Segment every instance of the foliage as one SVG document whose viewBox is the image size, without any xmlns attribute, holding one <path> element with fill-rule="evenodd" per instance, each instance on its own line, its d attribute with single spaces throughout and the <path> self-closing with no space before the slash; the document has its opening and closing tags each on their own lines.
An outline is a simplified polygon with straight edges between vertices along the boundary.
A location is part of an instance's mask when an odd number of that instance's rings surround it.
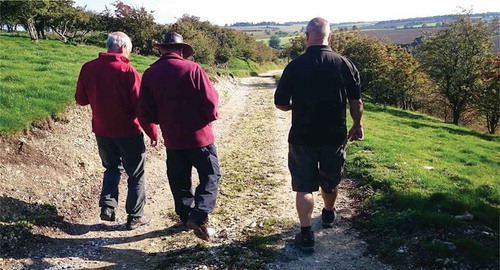
<svg viewBox="0 0 500 270">
<path fill-rule="evenodd" d="M 492 61 L 491 45 L 491 30 L 485 22 L 478 20 L 475 24 L 472 20 L 470 14 L 457 15 L 457 20 L 447 29 L 440 31 L 426 39 L 425 43 L 419 46 L 419 59 L 439 88 L 440 93 L 447 98 L 451 106 L 453 113 L 453 123 L 458 125 L 463 114 L 471 104 L 477 91 L 476 90 L 481 83 L 481 74 L 488 61 Z"/>
<path fill-rule="evenodd" d="M 270 48 L 256 41 L 245 33 L 227 28 L 222 28 L 212 24 L 207 21 L 203 22 L 197 17 L 193 16 L 185 15 L 169 28 L 169 30 L 178 32 L 183 36 L 186 42 L 192 45 L 195 51 L 194 57 L 197 62 L 210 65 L 216 65 L 227 68 L 229 60 L 233 57 L 241 58 L 247 61 L 251 60 L 260 63 L 277 60 L 277 54 Z"/>
<path fill-rule="evenodd" d="M 363 92 L 371 97 L 375 102 L 397 106 L 403 109 L 417 110 L 426 104 L 425 100 L 429 92 L 432 88 L 432 84 L 429 78 L 419 68 L 419 64 L 415 58 L 405 49 L 397 45 L 382 41 L 372 37 L 360 36 L 357 31 L 338 31 L 335 35 L 331 42 L 331 47 L 336 51 L 347 57 L 353 61 L 360 72 Z"/>
<path fill-rule="evenodd" d="M 271 48 L 278 49 L 280 49 L 280 41 L 279 37 L 275 36 L 271 36 L 269 41 L 268 44 Z"/>
<path fill-rule="evenodd" d="M 31 0 L 25 1 L 10 1 L 0 0 L 2 11 L 1 24 L 12 30 L 18 24 L 23 24 L 30 34 L 32 40 L 38 40 L 38 35 L 45 40 L 45 29 L 50 28 L 65 42 L 77 42 L 98 45 L 102 46 L 107 33 L 118 31 L 122 31 L 131 37 L 134 47 L 134 52 L 146 55 L 158 54 L 159 52 L 154 48 L 153 43 L 162 41 L 165 31 L 176 31 L 183 35 L 186 42 L 192 45 L 195 51 L 194 60 L 200 63 L 226 69 L 231 58 L 235 57 L 260 63 L 277 61 L 277 51 L 259 43 L 245 33 L 228 28 L 224 28 L 214 25 L 207 21 L 200 21 L 199 17 L 185 15 L 172 25 L 161 25 L 155 22 L 152 10 L 148 11 L 143 7 L 135 7 L 125 4 L 119 0 L 113 3 L 114 10 L 107 9 L 99 13 L 88 11 L 81 7 L 74 7 L 74 0 L 50 1 L 46 0 L 40 1 Z M 91 32 L 90 38 L 86 35 Z"/>
<path fill-rule="evenodd" d="M 491 134 L 495 134 L 499 124 L 500 116 L 500 60 L 498 55 L 496 59 L 487 63 L 483 73 L 481 82 L 478 88 L 473 102 L 473 106 L 485 117 L 487 130 Z"/>
</svg>

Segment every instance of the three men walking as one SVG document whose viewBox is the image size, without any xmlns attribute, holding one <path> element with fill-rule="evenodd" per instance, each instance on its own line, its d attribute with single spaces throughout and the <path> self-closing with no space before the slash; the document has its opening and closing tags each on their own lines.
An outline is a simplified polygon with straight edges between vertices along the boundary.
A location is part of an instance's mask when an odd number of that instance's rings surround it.
<svg viewBox="0 0 500 270">
<path fill-rule="evenodd" d="M 75 97 L 79 105 L 91 104 L 93 115 L 93 127 L 105 171 L 100 202 L 102 220 L 115 220 L 114 209 L 117 205 L 120 168 L 122 164 L 129 177 L 129 190 L 126 206 L 128 215 L 127 228 L 134 229 L 148 221 L 143 215 L 145 199 L 144 184 L 144 167 L 145 151 L 140 125 L 151 139 L 151 145 L 156 146 L 158 138 L 155 123 L 160 125 L 167 152 L 167 170 L 168 180 L 175 204 L 175 211 L 186 230 L 192 229 L 196 236 L 206 241 L 210 240 L 210 231 L 207 224 L 209 215 L 214 209 L 216 204 L 220 174 L 212 124 L 218 117 L 218 95 L 204 70 L 197 64 L 187 59 L 193 55 L 193 47 L 183 42 L 182 36 L 174 32 L 167 32 L 162 43 L 154 44 L 161 52 L 161 57 L 146 70 L 141 81 L 135 69 L 129 65 L 127 57 L 131 49 L 130 38 L 118 31 L 108 37 L 108 53 L 99 55 L 98 59 L 85 64 L 82 68 Z M 363 140 L 361 93 L 359 74 L 354 64 L 348 59 L 333 52 L 329 45 L 331 38 L 329 22 L 319 17 L 311 20 L 306 27 L 306 52 L 288 64 L 284 71 L 274 96 L 274 102 L 277 108 L 284 111 L 292 110 L 292 125 L 289 135 L 289 165 L 293 189 L 296 193 L 296 206 L 302 231 L 296 235 L 295 244 L 306 253 L 314 250 L 314 236 L 311 218 L 314 206 L 313 192 L 318 191 L 320 187 L 324 205 L 322 212 L 322 225 L 326 228 L 332 227 L 336 214 L 334 205 L 336 200 L 345 160 L 345 147 L 348 140 Z M 199 183 L 193 194 L 191 174 L 193 166 L 199 174 Z M 346 106 L 348 100 L 353 124 L 348 134 L 346 124 Z"/>
</svg>

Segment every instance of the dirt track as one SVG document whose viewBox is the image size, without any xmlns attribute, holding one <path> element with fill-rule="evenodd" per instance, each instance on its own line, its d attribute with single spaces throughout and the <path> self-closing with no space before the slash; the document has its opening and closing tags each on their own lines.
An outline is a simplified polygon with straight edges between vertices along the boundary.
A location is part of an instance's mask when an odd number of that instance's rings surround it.
<svg viewBox="0 0 500 270">
<path fill-rule="evenodd" d="M 180 231 L 173 209 L 173 204 L 165 173 L 165 147 L 149 148 L 146 167 L 148 200 L 145 212 L 153 217 L 151 225 L 132 231 L 124 230 L 124 196 L 121 197 L 117 215 L 120 219 L 112 223 L 101 222 L 98 217 L 99 209 L 97 205 L 102 171 L 93 135 L 90 130 L 90 112 L 88 108 L 71 108 L 64 121 L 50 123 L 50 128 L 34 129 L 29 135 L 2 139 L 2 152 L 0 156 L 0 181 L 1 209 L 11 221 L 24 214 L 32 214 L 41 209 L 53 217 L 54 221 L 37 225 L 29 235 L 32 240 L 25 242 L 18 238 L 13 241 L 16 252 L 1 252 L 0 269 L 149 269 L 174 267 L 165 264 L 165 258 L 175 256 L 180 249 L 190 251 L 204 249 L 216 256 L 220 246 L 227 246 L 240 239 L 246 231 L 239 229 L 260 228 L 258 221 L 276 217 L 283 221 L 291 221 L 292 229 L 279 231 L 280 237 L 273 248 L 281 254 L 275 261 L 261 266 L 271 269 L 388 269 L 373 258 L 364 256 L 365 243 L 356 237 L 356 232 L 350 229 L 349 220 L 354 213 L 351 200 L 346 193 L 349 187 L 348 181 L 344 182 L 337 206 L 340 216 L 336 226 L 329 230 L 320 229 L 318 222 L 321 206 L 321 196 L 316 196 L 317 206 L 314 213 L 317 244 L 316 253 L 307 257 L 294 249 L 292 241 L 297 219 L 286 166 L 287 146 L 286 138 L 290 121 L 290 115 L 276 110 L 259 117 L 251 114 L 272 108 L 272 94 L 275 86 L 271 76 L 243 78 L 238 83 L 226 81 L 216 84 L 221 96 L 220 118 L 214 125 L 221 164 L 230 164 L 242 149 L 246 142 L 267 145 L 274 153 L 262 153 L 247 157 L 265 160 L 266 155 L 274 164 L 263 164 L 261 173 L 273 181 L 274 189 L 267 194 L 257 195 L 266 198 L 265 207 L 251 205 L 262 202 L 254 198 L 255 192 L 233 192 L 230 185 L 221 188 L 220 203 L 212 221 L 220 239 L 205 247 L 189 232 Z M 190 269 L 195 268 L 208 269 L 204 262 L 176 261 L 175 268 Z M 252 132 L 235 132 L 250 118 L 257 127 Z M 237 177 L 232 166 L 222 167 L 223 177 Z M 122 177 L 121 194 L 125 194 L 126 180 Z M 44 202 L 54 205 L 58 211 L 43 207 Z M 30 244 L 23 248 L 15 247 L 16 243 L 20 245 Z"/>
</svg>

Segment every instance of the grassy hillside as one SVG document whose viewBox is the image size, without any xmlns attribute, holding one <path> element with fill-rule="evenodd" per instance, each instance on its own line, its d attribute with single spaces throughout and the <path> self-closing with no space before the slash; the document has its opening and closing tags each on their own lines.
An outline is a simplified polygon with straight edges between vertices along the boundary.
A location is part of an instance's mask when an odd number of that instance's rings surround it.
<svg viewBox="0 0 500 270">
<path fill-rule="evenodd" d="M 74 103 L 73 97 L 78 76 L 81 67 L 84 63 L 97 57 L 98 53 L 106 49 L 97 47 L 80 45 L 68 45 L 56 40 L 41 40 L 37 43 L 32 43 L 27 36 L 15 36 L 7 34 L 0 34 L 0 108 L 0 135 L 8 135 L 29 128 L 32 124 L 36 124 L 51 118 L 57 118 L 65 109 L 69 105 Z M 273 65 L 262 65 L 237 59 L 231 59 L 228 70 L 205 68 L 210 75 L 217 73 L 232 73 L 237 76 L 246 76 L 260 72 L 266 69 L 276 69 L 280 67 Z M 152 63 L 157 60 L 157 57 L 146 57 L 139 55 L 131 55 L 131 63 L 141 74 Z"/>
<path fill-rule="evenodd" d="M 361 180 L 359 195 L 365 199 L 364 210 L 357 223 L 357 227 L 362 231 L 372 250 L 386 261 L 406 265 L 412 264 L 430 267 L 446 267 L 445 263 L 470 263 L 476 267 L 485 267 L 497 264 L 499 248 L 498 244 L 500 192 L 500 140 L 498 136 L 485 135 L 469 129 L 445 123 L 430 117 L 389 107 L 385 108 L 366 103 L 365 124 L 366 140 L 360 143 L 351 143 L 348 147 L 348 163 L 347 171 L 350 176 Z"/>
<path fill-rule="evenodd" d="M 32 124 L 52 117 L 56 117 L 65 110 L 68 105 L 74 103 L 73 97 L 78 76 L 82 64 L 97 57 L 97 54 L 104 50 L 100 47 L 67 45 L 55 40 L 42 40 L 37 43 L 33 43 L 26 37 L 20 37 L 1 34 L 0 39 L 0 67 L 2 71 L 0 75 L 0 102 L 2 110 L 0 112 L 0 135 L 8 134 L 28 128 Z M 155 59 L 133 55 L 131 62 L 141 73 Z"/>
</svg>

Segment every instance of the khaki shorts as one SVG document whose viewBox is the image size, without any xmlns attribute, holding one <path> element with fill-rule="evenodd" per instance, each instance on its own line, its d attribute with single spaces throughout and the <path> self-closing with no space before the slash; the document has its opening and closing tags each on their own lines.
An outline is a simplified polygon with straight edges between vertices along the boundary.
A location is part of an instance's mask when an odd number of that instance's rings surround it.
<svg viewBox="0 0 500 270">
<path fill-rule="evenodd" d="M 315 146 L 305 146 L 289 144 L 289 155 L 288 164 L 292 179 L 292 187 L 295 192 L 309 192 L 318 191 L 320 187 L 329 194 L 339 185 L 343 174 L 345 159 L 345 145 Z"/>
</svg>

